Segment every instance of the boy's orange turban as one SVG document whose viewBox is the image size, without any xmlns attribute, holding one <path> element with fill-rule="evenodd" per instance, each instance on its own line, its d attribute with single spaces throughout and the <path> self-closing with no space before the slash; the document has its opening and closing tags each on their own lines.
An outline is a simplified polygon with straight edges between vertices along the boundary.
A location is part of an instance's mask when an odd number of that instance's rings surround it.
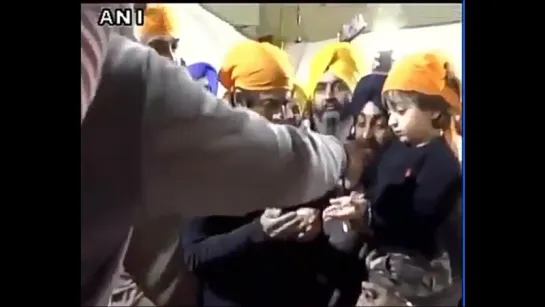
<svg viewBox="0 0 545 307">
<path fill-rule="evenodd" d="M 383 93 L 389 90 L 413 91 L 429 95 L 437 95 L 443 97 L 447 103 L 453 119 L 450 127 L 445 132 L 445 137 L 452 145 L 452 141 L 457 138 L 454 118 L 460 115 L 462 110 L 461 99 L 461 87 L 459 79 L 455 77 L 449 59 L 441 52 L 423 52 L 406 56 L 396 61 L 393 66 L 386 79 L 383 89 Z M 456 86 L 449 85 L 449 82 L 456 82 Z"/>
</svg>

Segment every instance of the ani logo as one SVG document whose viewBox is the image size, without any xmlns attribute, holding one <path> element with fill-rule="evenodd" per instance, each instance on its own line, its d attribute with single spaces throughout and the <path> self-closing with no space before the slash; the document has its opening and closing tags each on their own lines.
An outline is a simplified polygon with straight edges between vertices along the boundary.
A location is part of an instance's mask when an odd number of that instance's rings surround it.
<svg viewBox="0 0 545 307">
<path fill-rule="evenodd" d="M 144 8 L 111 8 L 107 7 L 102 9 L 101 13 L 98 20 L 98 25 L 103 26 L 103 25 L 116 26 L 143 26 L 144 22 Z"/>
</svg>

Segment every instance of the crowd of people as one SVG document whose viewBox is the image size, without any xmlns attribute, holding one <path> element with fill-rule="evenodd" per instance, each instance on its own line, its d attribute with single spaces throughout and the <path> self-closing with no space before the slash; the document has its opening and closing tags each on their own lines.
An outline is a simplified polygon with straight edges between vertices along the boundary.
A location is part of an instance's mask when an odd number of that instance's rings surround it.
<svg viewBox="0 0 545 307">
<path fill-rule="evenodd" d="M 288 53 L 272 44 L 248 40 L 232 46 L 217 69 L 205 62 L 187 63 L 175 56 L 179 44 L 170 7 L 156 4 L 147 6 L 145 23 L 138 36 L 126 35 L 120 29 L 96 26 L 100 5 L 82 5 L 81 209 L 82 213 L 81 304 L 88 306 L 332 306 L 454 306 L 461 301 L 461 87 L 448 58 L 440 51 L 424 50 L 395 60 L 378 58 L 378 64 L 369 74 L 360 61 L 361 52 L 348 41 L 334 42 L 318 51 L 311 61 L 308 82 L 298 84 Z M 220 85 L 228 91 L 223 97 L 217 97 Z"/>
</svg>

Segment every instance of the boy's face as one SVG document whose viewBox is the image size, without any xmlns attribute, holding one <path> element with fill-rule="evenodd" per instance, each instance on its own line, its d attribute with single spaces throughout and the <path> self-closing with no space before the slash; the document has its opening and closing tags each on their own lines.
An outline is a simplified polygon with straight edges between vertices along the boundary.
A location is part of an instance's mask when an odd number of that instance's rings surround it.
<svg viewBox="0 0 545 307">
<path fill-rule="evenodd" d="M 431 111 L 427 111 L 420 109 L 407 97 L 394 94 L 387 101 L 388 109 L 390 113 L 388 121 L 388 124 L 393 132 L 401 141 L 409 143 L 413 145 L 418 145 L 427 142 L 435 135 L 437 130 L 433 126 L 431 122 L 439 117 L 439 112 Z"/>
</svg>

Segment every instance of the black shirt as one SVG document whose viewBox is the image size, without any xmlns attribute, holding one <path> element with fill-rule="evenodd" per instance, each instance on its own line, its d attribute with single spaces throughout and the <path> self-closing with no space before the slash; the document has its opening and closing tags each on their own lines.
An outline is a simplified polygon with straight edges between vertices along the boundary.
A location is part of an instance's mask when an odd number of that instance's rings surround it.
<svg viewBox="0 0 545 307">
<path fill-rule="evenodd" d="M 441 225 L 456 205 L 461 193 L 461 168 L 458 160 L 443 138 L 436 138 L 426 145 L 418 148 L 410 147 L 399 141 L 393 141 L 369 170 L 363 180 L 366 187 L 367 195 L 371 200 L 371 226 L 374 231 L 375 242 L 383 246 L 399 247 L 410 251 L 414 251 L 431 258 L 435 256 L 440 249 L 437 245 L 437 233 Z"/>
</svg>

